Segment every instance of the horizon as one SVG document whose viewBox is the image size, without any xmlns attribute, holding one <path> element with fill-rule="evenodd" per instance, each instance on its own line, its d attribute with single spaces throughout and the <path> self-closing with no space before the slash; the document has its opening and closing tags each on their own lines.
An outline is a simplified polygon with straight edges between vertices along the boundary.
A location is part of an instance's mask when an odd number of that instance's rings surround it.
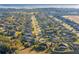
<svg viewBox="0 0 79 59">
<path fill-rule="evenodd" d="M 0 4 L 0 8 L 24 8 L 28 9 L 35 8 L 79 8 L 79 4 L 74 4 L 70 5 L 69 3 L 69 5 L 63 4 Z"/>
</svg>

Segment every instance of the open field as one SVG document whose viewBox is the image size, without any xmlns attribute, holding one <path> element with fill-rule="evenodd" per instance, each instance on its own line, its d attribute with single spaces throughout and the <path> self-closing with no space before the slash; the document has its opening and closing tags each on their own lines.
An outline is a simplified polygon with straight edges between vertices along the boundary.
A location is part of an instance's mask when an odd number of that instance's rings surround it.
<svg viewBox="0 0 79 59">
<path fill-rule="evenodd" d="M 73 21 L 79 24 L 79 16 L 76 16 L 72 15 L 74 16 L 70 15 L 71 16 L 62 16 Z"/>
</svg>

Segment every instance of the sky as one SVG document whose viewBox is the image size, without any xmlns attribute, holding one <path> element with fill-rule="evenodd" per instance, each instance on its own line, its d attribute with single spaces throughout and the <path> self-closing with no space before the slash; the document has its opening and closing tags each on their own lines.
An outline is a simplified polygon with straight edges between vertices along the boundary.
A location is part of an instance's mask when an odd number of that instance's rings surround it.
<svg viewBox="0 0 79 59">
<path fill-rule="evenodd" d="M 59 4 L 60 5 L 56 4 L 0 4 L 0 8 L 79 8 L 79 5 L 77 4 L 71 5 Z"/>
</svg>

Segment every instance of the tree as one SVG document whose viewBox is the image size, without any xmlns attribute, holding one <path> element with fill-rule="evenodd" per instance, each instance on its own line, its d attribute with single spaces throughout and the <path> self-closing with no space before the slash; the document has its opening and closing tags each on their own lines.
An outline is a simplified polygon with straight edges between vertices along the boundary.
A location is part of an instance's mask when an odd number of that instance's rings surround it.
<svg viewBox="0 0 79 59">
<path fill-rule="evenodd" d="M 10 48 L 10 45 L 7 43 L 0 43 L 0 54 L 5 54 L 14 53 L 15 49 L 14 48 Z"/>
</svg>

